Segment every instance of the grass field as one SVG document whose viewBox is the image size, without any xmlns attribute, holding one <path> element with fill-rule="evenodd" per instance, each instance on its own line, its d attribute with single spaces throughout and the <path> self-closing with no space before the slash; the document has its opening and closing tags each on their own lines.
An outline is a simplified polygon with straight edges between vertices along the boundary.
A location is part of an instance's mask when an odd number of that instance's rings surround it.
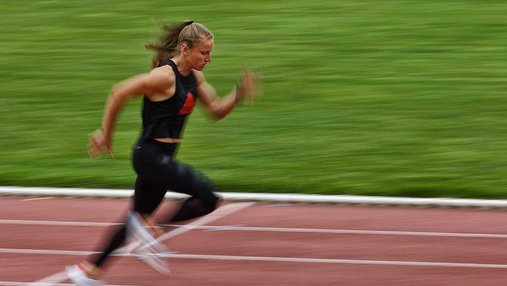
<svg viewBox="0 0 507 286">
<path fill-rule="evenodd" d="M 196 167 L 227 191 L 270 192 L 452 197 L 507 198 L 507 97 L 507 3 L 503 1 L 397 0 L 243 1 L 97 1 L 56 0 L 52 1 L 2 1 L 0 29 L 0 185 L 131 188 L 135 176 L 129 161 L 131 148 L 140 132 L 140 99 L 128 103 L 120 117 L 114 139 L 115 161 L 103 160 L 96 164 L 89 160 L 86 150 L 88 133 L 99 126 L 105 101 L 111 86 L 124 78 L 147 71 L 151 54 L 142 46 L 155 38 L 160 23 L 191 18 L 208 26 L 215 34 L 214 62 L 206 69 L 206 78 L 223 95 L 234 85 L 243 64 L 262 69 L 264 96 L 252 107 L 241 107 L 223 121 L 213 123 L 198 109 L 190 119 L 179 154 L 180 159 Z"/>
</svg>

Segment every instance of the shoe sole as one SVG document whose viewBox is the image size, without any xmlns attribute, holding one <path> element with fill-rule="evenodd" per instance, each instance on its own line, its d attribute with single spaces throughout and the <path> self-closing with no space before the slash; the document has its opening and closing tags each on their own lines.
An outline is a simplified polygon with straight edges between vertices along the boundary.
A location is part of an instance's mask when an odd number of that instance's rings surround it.
<svg viewBox="0 0 507 286">
<path fill-rule="evenodd" d="M 86 277 L 80 269 L 78 265 L 73 265 L 71 266 L 67 266 L 65 269 L 66 274 L 69 279 L 74 285 L 81 286 L 101 286 L 106 285 L 100 281 L 90 278 Z M 78 279 L 84 280 L 83 279 L 86 281 L 78 281 Z"/>
</svg>

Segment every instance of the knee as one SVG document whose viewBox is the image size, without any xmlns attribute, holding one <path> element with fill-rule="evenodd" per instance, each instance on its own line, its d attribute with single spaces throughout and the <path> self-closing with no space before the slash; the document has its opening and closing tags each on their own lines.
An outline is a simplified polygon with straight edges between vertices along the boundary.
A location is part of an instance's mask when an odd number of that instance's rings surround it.
<svg viewBox="0 0 507 286">
<path fill-rule="evenodd" d="M 210 196 L 211 197 L 204 200 L 203 201 L 203 202 L 205 205 L 208 212 L 209 213 L 213 212 L 216 208 L 217 209 L 223 200 L 222 197 L 216 194 L 213 194 Z"/>
</svg>

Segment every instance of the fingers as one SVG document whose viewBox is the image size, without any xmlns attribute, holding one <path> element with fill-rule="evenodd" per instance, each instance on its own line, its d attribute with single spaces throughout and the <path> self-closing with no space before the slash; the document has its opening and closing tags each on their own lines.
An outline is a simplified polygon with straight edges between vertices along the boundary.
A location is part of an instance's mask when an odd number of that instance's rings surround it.
<svg viewBox="0 0 507 286">
<path fill-rule="evenodd" d="M 241 90 L 241 94 L 243 95 L 245 100 L 251 105 L 259 95 L 259 87 L 260 83 L 259 76 L 259 71 L 255 70 L 244 68 L 242 72 L 242 76 L 240 86 Z"/>
<path fill-rule="evenodd" d="M 110 158 L 114 160 L 114 157 L 111 146 L 109 145 L 111 144 L 107 144 L 106 147 L 106 149 L 108 153 Z"/>
<path fill-rule="evenodd" d="M 114 159 L 110 142 L 106 139 L 101 129 L 100 129 L 89 135 L 89 137 L 88 154 L 92 160 L 97 161 L 100 154 L 102 153 L 103 149 L 107 149 L 106 150 L 111 158 Z"/>
<path fill-rule="evenodd" d="M 95 161 L 99 160 L 98 159 L 98 154 L 99 156 L 101 152 L 101 148 L 99 143 L 95 135 L 93 134 L 92 133 L 89 137 L 88 154 L 91 159 Z"/>
</svg>

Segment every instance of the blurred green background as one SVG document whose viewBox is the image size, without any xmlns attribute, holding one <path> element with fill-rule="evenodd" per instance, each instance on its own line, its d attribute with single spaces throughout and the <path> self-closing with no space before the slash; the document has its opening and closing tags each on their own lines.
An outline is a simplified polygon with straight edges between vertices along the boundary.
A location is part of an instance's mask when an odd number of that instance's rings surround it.
<svg viewBox="0 0 507 286">
<path fill-rule="evenodd" d="M 400 0 L 396 1 L 352 0 L 206 1 L 92 1 L 59 0 L 55 1 L 1 1 L 0 34 L 0 185 L 120 188 L 132 188 L 135 175 L 130 164 L 131 149 L 140 131 L 140 97 L 130 101 L 120 116 L 114 140 L 115 161 L 106 159 L 95 164 L 87 157 L 87 135 L 100 125 L 104 104 L 111 86 L 120 80 L 148 70 L 151 54 L 142 45 L 154 40 L 161 24 L 190 19 L 203 23 L 215 33 L 214 59 L 205 71 L 207 79 L 221 95 L 230 91 L 243 65 L 262 69 L 264 95 L 253 107 L 243 106 L 221 122 L 212 123 L 198 108 L 187 125 L 185 139 L 178 156 L 204 173 L 225 191 L 379 195 L 444 197 L 507 198 L 506 98 L 507 82 L 507 3 L 503 1 Z"/>
</svg>

